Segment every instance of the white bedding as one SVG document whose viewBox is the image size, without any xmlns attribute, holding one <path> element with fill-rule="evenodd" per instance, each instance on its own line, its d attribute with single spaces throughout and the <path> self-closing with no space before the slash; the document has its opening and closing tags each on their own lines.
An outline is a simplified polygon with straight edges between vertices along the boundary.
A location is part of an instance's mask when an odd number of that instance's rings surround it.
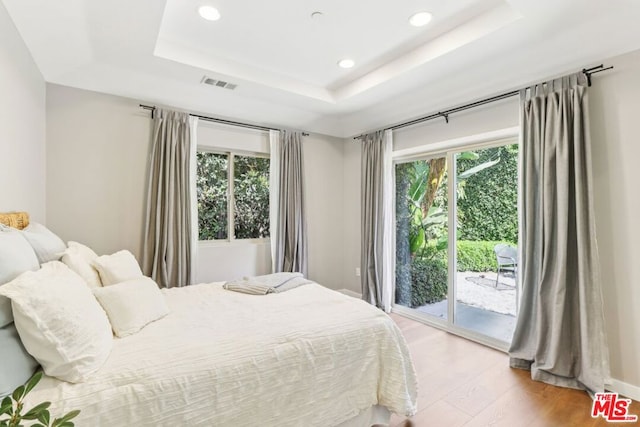
<svg viewBox="0 0 640 427">
<path fill-rule="evenodd" d="M 28 398 L 28 402 L 52 401 L 51 415 L 60 415 L 76 408 L 82 411 L 76 422 L 76 426 L 306 426 L 336 426 L 375 404 L 382 405 L 399 414 L 412 416 L 416 409 L 416 378 L 406 344 L 398 328 L 387 315 L 366 303 L 313 284 L 305 285 L 287 292 L 262 296 L 247 295 L 223 290 L 220 284 L 203 284 L 185 288 L 164 290 L 171 313 L 132 336 L 115 340 L 113 351 L 103 368 L 85 383 L 72 385 L 46 376 Z"/>
</svg>

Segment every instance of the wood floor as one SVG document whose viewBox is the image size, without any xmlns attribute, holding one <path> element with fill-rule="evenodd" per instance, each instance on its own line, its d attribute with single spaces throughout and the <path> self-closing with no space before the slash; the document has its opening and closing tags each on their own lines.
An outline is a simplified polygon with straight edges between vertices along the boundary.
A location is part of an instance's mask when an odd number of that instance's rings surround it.
<svg viewBox="0 0 640 427">
<path fill-rule="evenodd" d="M 507 355 L 503 353 L 455 336 L 392 313 L 391 316 L 401 329 L 409 346 L 418 378 L 418 412 L 411 420 L 392 415 L 390 426 L 395 427 L 454 427 L 459 426 L 552 427 L 573 426 L 580 427 L 640 425 L 632 423 L 609 424 L 601 418 L 596 419 L 590 418 L 591 400 L 585 392 L 555 387 L 531 380 L 529 372 L 509 368 Z M 629 413 L 640 415 L 640 403 L 633 402 Z"/>
</svg>

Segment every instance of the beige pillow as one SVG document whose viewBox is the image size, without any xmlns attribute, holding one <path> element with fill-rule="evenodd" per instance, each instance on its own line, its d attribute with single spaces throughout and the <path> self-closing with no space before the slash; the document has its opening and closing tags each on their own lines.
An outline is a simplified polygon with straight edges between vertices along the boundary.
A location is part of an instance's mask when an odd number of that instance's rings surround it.
<svg viewBox="0 0 640 427">
<path fill-rule="evenodd" d="M 94 295 L 107 313 L 113 330 L 116 336 L 123 337 L 137 333 L 147 325 L 167 315 L 169 311 L 165 298 L 155 282 L 151 278 L 144 277 L 127 281 L 110 286 L 93 289 Z"/>
<path fill-rule="evenodd" d="M 98 272 L 91 263 L 99 257 L 93 250 L 86 246 L 76 242 L 70 241 L 68 243 L 68 247 L 64 252 L 61 261 L 69 267 L 73 271 L 83 278 L 89 287 L 93 288 L 102 286 L 101 280 Z"/>
<path fill-rule="evenodd" d="M 46 374 L 70 382 L 82 382 L 102 366 L 110 354 L 113 343 L 113 337 L 109 321 L 104 311 L 82 279 L 62 263 L 54 261 L 43 265 L 39 271 L 24 273 L 12 281 L 0 287 L 0 294 L 11 299 L 15 325 L 26 350 L 41 364 Z"/>
<path fill-rule="evenodd" d="M 130 251 L 123 250 L 110 255 L 100 256 L 91 263 L 96 268 L 99 273 L 101 281 L 103 286 L 107 286 L 116 284 L 122 282 L 143 277 L 143 274 L 136 259 Z"/>
</svg>

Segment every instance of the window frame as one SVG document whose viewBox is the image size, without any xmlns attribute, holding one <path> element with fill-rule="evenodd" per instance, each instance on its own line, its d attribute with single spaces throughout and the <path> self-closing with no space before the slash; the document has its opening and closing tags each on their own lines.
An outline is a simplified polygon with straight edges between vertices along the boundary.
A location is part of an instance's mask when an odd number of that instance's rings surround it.
<svg viewBox="0 0 640 427">
<path fill-rule="evenodd" d="M 235 156 L 259 158 L 266 158 L 270 160 L 270 154 L 263 152 L 256 152 L 244 150 L 239 150 L 206 146 L 197 146 L 196 152 L 210 153 L 224 155 L 228 156 L 227 181 L 228 182 L 226 195 L 227 207 L 227 239 L 200 240 L 198 235 L 198 243 L 202 246 L 223 246 L 252 244 L 269 243 L 271 237 L 240 239 L 235 238 L 235 217 L 234 192 L 235 188 L 234 175 L 235 171 L 234 160 Z"/>
</svg>

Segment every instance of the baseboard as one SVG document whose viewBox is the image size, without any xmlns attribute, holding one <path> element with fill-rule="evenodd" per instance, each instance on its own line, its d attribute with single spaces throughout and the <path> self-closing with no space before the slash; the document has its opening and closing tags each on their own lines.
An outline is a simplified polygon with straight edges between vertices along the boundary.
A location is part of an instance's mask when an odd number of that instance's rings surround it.
<svg viewBox="0 0 640 427">
<path fill-rule="evenodd" d="M 359 293 L 346 289 L 339 289 L 336 291 L 344 294 L 358 299 L 362 299 L 362 295 Z"/>
<path fill-rule="evenodd" d="M 615 392 L 621 395 L 634 400 L 640 402 L 640 387 L 630 384 L 614 379 L 612 379 L 611 382 L 610 387 L 606 387 L 611 391 Z"/>
</svg>

